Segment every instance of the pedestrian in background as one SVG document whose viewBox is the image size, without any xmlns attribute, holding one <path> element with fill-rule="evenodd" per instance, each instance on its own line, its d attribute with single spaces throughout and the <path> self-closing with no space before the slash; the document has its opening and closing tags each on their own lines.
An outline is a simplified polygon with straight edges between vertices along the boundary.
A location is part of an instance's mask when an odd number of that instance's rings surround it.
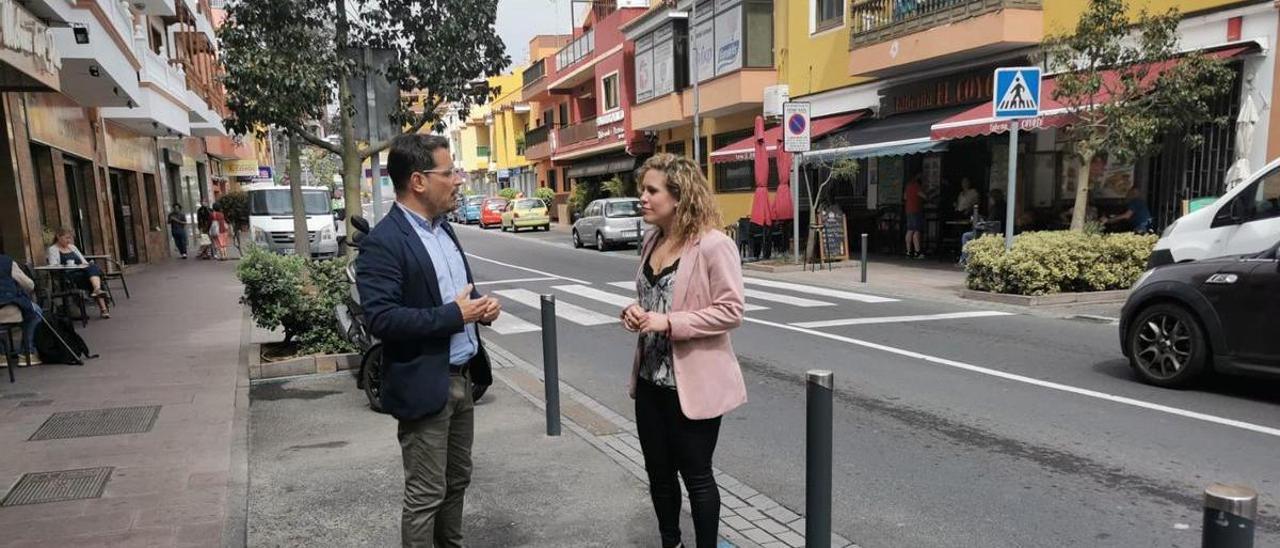
<svg viewBox="0 0 1280 548">
<path fill-rule="evenodd" d="M 721 502 L 711 463 L 723 415 L 747 401 L 746 387 L 728 334 L 743 322 L 744 296 L 739 253 L 736 244 L 719 230 L 720 214 L 699 167 L 688 159 L 661 153 L 646 161 L 638 173 L 641 182 L 641 209 L 644 220 L 657 228 L 643 242 L 643 260 L 636 279 L 638 300 L 621 313 L 625 329 L 640 334 L 630 379 L 631 396 L 635 401 L 636 422 L 663 548 L 682 546 L 680 527 L 681 492 L 676 474 L 683 478 L 689 497 L 698 548 L 716 547 Z"/>
<path fill-rule="evenodd" d="M 198 231 L 200 248 L 198 254 L 198 258 L 207 260 L 214 258 L 212 240 L 208 237 L 212 216 L 212 210 L 206 202 L 202 201 L 196 213 L 197 227 Z"/>
<path fill-rule="evenodd" d="M 182 259 L 187 259 L 188 245 L 186 229 L 186 220 L 181 204 L 175 203 L 167 219 L 173 239 Z"/>
<path fill-rule="evenodd" d="M 471 273 L 460 244 L 445 217 L 456 205 L 463 178 L 454 168 L 447 138 L 419 134 L 396 137 L 390 148 L 387 168 L 395 190 L 396 204 L 361 242 L 357 263 L 357 284 L 371 333 L 383 342 L 383 377 L 380 396 L 383 409 L 397 419 L 405 480 L 400 537 L 403 547 L 463 547 L 463 512 L 465 491 L 471 481 L 474 422 L 473 384 L 492 384 L 489 361 L 481 343 L 476 323 L 487 324 L 497 319 L 501 308 L 496 298 L 481 296 L 474 288 Z"/>
<path fill-rule="evenodd" d="M 908 257 L 919 258 L 924 258 L 921 241 L 923 232 L 925 228 L 924 201 L 927 197 L 921 183 L 920 176 L 916 175 L 910 179 L 904 190 L 904 198 L 906 218 L 906 233 L 905 237 L 906 253 Z"/>
<path fill-rule="evenodd" d="M 225 260 L 226 256 L 227 239 L 229 230 L 225 218 L 219 205 L 215 204 L 212 209 L 210 225 L 208 232 L 210 237 L 212 253 L 213 257 L 220 261 Z"/>
</svg>

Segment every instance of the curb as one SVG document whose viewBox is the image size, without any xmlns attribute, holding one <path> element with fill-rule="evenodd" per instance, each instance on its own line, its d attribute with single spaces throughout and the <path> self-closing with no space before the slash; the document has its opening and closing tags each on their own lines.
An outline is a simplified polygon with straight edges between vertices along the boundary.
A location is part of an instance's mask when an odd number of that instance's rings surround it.
<svg viewBox="0 0 1280 548">
<path fill-rule="evenodd" d="M 791 510 L 719 469 L 712 469 L 721 490 L 721 510 L 720 535 L 735 546 L 746 548 L 797 548 L 805 546 L 803 514 Z M 648 480 L 634 422 L 613 411 L 603 404 L 565 383 L 560 381 L 562 420 L 567 428 L 601 451 L 647 486 Z M 494 367 L 494 376 L 540 409 L 545 410 L 545 401 L 535 393 L 543 386 L 542 370 L 494 343 L 485 343 Z M 833 533 L 830 546 L 845 548 L 859 548 L 855 543 Z M 689 506 L 686 502 L 682 507 L 682 512 L 689 513 Z"/>
<path fill-rule="evenodd" d="M 1031 308 L 1072 304 L 1113 304 L 1125 302 L 1130 290 L 1119 290 L 1092 292 L 1066 293 L 1032 296 L 986 292 L 963 288 L 960 293 L 961 297 L 969 300 L 1000 303 Z"/>
<path fill-rule="evenodd" d="M 242 548 L 247 546 L 247 526 L 249 499 L 249 477 L 248 464 L 250 452 L 249 443 L 249 395 L 251 380 L 249 374 L 250 357 L 258 350 L 257 345 L 251 344 L 253 329 L 252 320 L 247 306 L 242 306 L 242 322 L 232 425 L 232 441 L 230 449 L 230 467 L 227 484 L 228 490 L 221 540 L 222 548 Z"/>
<path fill-rule="evenodd" d="M 360 353 L 355 353 L 302 356 L 285 360 L 265 363 L 261 361 L 261 343 L 247 343 L 247 369 L 249 380 L 258 380 L 316 374 L 324 374 L 360 368 L 361 357 Z"/>
</svg>

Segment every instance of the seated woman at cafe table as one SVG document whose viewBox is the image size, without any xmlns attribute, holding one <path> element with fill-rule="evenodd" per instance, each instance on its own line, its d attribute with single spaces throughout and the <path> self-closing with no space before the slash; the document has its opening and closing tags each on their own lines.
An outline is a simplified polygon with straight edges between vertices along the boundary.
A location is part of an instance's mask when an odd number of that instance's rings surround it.
<svg viewBox="0 0 1280 548">
<path fill-rule="evenodd" d="M 100 311 L 101 316 L 104 320 L 110 318 L 110 313 L 107 302 L 106 293 L 102 288 L 102 280 L 103 272 L 96 264 L 87 260 L 74 244 L 74 231 L 64 227 L 58 229 L 55 234 L 55 243 L 47 249 L 47 263 L 51 266 L 84 266 L 80 269 L 68 271 L 66 275 L 68 280 L 78 288 L 83 290 L 90 291 L 90 296 L 94 298 Z"/>
</svg>

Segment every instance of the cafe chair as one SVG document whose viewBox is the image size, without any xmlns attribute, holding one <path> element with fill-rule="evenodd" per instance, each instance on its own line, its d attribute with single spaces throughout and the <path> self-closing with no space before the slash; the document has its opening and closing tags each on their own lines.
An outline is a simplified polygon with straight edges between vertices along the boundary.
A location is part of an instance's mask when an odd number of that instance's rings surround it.
<svg viewBox="0 0 1280 548">
<path fill-rule="evenodd" d="M 6 361 L 10 383 L 15 383 L 15 375 L 14 370 L 18 365 L 18 360 L 12 358 L 19 355 L 15 350 L 20 343 L 22 335 L 22 311 L 17 305 L 0 306 L 0 330 L 4 330 L 4 337 L 3 341 L 4 349 L 3 357 Z M 26 364 L 29 368 L 32 363 L 30 349 L 25 354 Z"/>
<path fill-rule="evenodd" d="M 114 258 L 107 257 L 103 261 L 103 282 L 104 289 L 108 292 L 111 303 L 114 307 L 115 302 L 114 298 L 111 294 L 111 290 L 107 286 L 107 282 L 111 280 L 119 280 L 124 291 L 127 299 L 131 298 L 125 275 L 125 268 L 123 264 Z"/>
</svg>

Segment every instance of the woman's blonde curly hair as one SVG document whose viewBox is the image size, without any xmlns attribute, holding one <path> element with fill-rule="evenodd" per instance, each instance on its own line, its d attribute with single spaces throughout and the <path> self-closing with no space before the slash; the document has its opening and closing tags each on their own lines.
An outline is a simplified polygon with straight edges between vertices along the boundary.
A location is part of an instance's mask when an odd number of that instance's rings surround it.
<svg viewBox="0 0 1280 548">
<path fill-rule="evenodd" d="M 654 170 L 664 173 L 667 189 L 676 201 L 675 219 L 671 236 L 681 243 L 693 240 L 706 230 L 719 228 L 721 223 L 721 214 L 707 181 L 697 165 L 687 158 L 667 153 L 661 153 L 649 158 L 637 172 L 640 189 L 643 193 L 643 180 L 650 170 Z"/>
</svg>

